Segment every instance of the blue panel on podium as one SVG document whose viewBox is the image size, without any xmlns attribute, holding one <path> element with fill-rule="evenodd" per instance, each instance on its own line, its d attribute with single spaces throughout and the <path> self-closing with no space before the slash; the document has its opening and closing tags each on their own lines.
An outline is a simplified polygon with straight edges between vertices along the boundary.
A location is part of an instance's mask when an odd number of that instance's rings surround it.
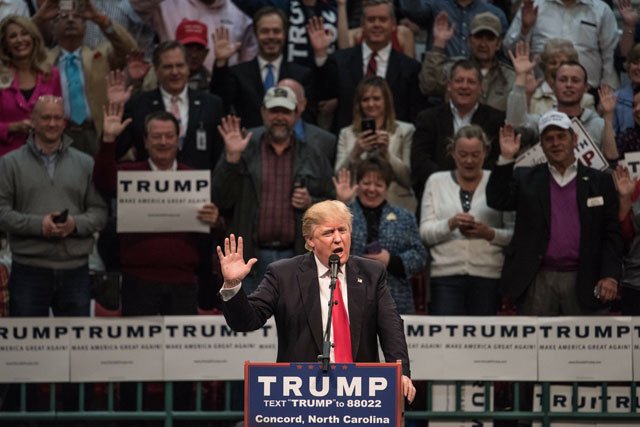
<svg viewBox="0 0 640 427">
<path fill-rule="evenodd" d="M 332 364 L 327 372 L 323 372 L 319 363 L 245 363 L 245 427 L 283 426 L 364 426 L 397 427 L 401 426 L 401 408 L 402 401 L 400 384 L 401 372 L 400 364 L 380 363 Z"/>
</svg>

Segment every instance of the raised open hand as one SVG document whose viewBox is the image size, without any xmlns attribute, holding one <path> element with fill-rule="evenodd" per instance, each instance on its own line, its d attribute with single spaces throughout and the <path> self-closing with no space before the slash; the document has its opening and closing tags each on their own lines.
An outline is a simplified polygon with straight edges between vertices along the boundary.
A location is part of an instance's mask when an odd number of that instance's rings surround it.
<svg viewBox="0 0 640 427">
<path fill-rule="evenodd" d="M 244 261 L 243 254 L 243 238 L 238 236 L 237 244 L 235 235 L 231 234 L 224 242 L 224 253 L 220 246 L 217 246 L 217 252 L 221 267 L 221 271 L 224 279 L 224 287 L 228 288 L 238 285 L 249 273 L 253 265 L 258 261 L 255 257 L 246 262 Z"/>
<path fill-rule="evenodd" d="M 521 135 L 516 135 L 514 129 L 512 125 L 506 122 L 505 126 L 500 128 L 499 139 L 500 148 L 501 154 L 505 159 L 510 160 L 514 158 L 520 149 Z"/>
<path fill-rule="evenodd" d="M 114 70 L 109 72 L 106 78 L 107 82 L 107 98 L 110 103 L 126 103 L 130 98 L 132 93 L 133 87 L 130 85 L 126 88 L 125 77 L 123 70 Z"/>
<path fill-rule="evenodd" d="M 309 41 L 314 51 L 315 57 L 322 57 L 327 55 L 327 51 L 332 39 L 331 34 L 324 26 L 324 21 L 322 17 L 314 16 L 309 19 L 307 26 L 307 32 L 309 37 Z"/>
<path fill-rule="evenodd" d="M 229 115 L 222 118 L 221 123 L 218 127 L 218 129 L 224 141 L 225 147 L 225 155 L 228 162 L 237 163 L 240 159 L 241 154 L 246 148 L 253 134 L 250 132 L 245 135 L 240 126 L 240 118 L 233 115 Z"/>
<path fill-rule="evenodd" d="M 112 143 L 132 121 L 132 117 L 122 121 L 124 112 L 124 103 L 111 103 L 111 101 L 107 107 L 103 107 L 103 142 L 108 143 Z"/>
<path fill-rule="evenodd" d="M 231 42 L 229 33 L 229 29 L 225 26 L 218 26 L 211 35 L 215 55 L 216 65 L 220 67 L 225 65 L 229 59 L 237 52 L 240 47 L 241 43 L 237 42 Z"/>
<path fill-rule="evenodd" d="M 433 45 L 434 47 L 445 48 L 448 41 L 453 37 L 455 30 L 455 25 L 449 22 L 448 15 L 445 11 L 441 11 L 436 17 L 434 21 L 433 30 L 433 36 L 434 40 Z"/>
<path fill-rule="evenodd" d="M 344 168 L 338 172 L 337 177 L 332 177 L 333 184 L 335 189 L 336 195 L 337 200 L 341 201 L 346 204 L 352 200 L 356 193 L 357 188 L 357 184 L 351 184 L 351 174 L 349 170 Z"/>
<path fill-rule="evenodd" d="M 537 62 L 537 58 L 531 59 L 530 56 L 530 48 L 528 43 L 522 42 L 517 42 L 515 49 L 515 56 L 512 51 L 508 51 L 509 56 L 512 62 L 516 74 L 521 75 L 526 75 L 530 73 L 535 67 Z"/>
</svg>

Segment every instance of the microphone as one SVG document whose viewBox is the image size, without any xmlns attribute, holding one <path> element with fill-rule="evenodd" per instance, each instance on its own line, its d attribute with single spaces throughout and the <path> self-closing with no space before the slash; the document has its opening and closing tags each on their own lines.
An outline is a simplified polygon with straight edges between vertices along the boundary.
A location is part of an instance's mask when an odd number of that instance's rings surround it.
<svg viewBox="0 0 640 427">
<path fill-rule="evenodd" d="M 331 280 L 335 282 L 337 278 L 338 274 L 338 270 L 340 262 L 340 256 L 334 253 L 330 255 L 328 260 L 330 271 Z"/>
</svg>

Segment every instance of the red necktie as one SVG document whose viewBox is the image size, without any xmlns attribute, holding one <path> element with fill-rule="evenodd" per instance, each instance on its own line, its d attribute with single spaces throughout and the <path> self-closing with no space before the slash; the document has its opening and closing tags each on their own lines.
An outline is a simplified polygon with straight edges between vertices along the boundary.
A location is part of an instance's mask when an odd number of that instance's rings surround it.
<svg viewBox="0 0 640 427">
<path fill-rule="evenodd" d="M 335 304 L 333 309 L 332 320 L 334 343 L 334 357 L 336 363 L 353 363 L 349 322 L 345 305 L 343 301 L 340 283 L 340 281 L 336 279 L 336 287 L 334 293 L 334 298 Z"/>
<path fill-rule="evenodd" d="M 369 59 L 367 66 L 366 75 L 368 77 L 377 75 L 377 65 L 376 56 L 377 56 L 376 52 L 372 52 Z"/>
</svg>

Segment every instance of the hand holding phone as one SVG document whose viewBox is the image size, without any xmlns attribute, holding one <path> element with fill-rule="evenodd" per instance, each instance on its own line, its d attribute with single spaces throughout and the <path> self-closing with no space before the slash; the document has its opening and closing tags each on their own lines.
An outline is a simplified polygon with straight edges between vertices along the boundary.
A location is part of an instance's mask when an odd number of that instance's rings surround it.
<svg viewBox="0 0 640 427">
<path fill-rule="evenodd" d="M 376 124 L 375 119 L 371 118 L 366 118 L 361 120 L 361 130 L 363 133 L 367 131 L 370 131 L 375 132 L 376 130 Z"/>
<path fill-rule="evenodd" d="M 68 209 L 64 209 L 62 212 L 57 215 L 52 216 L 52 221 L 56 224 L 61 224 L 66 222 L 68 217 Z"/>
</svg>

